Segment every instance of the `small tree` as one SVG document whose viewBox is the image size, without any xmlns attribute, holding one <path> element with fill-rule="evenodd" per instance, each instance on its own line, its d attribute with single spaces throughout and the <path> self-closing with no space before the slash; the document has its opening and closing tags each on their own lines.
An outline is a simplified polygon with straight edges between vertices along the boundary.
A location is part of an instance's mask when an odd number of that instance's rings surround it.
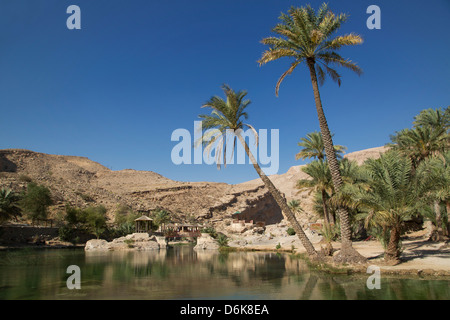
<svg viewBox="0 0 450 320">
<path fill-rule="evenodd" d="M 27 190 L 22 199 L 20 203 L 22 208 L 32 220 L 34 223 L 36 220 L 43 219 L 41 220 L 47 219 L 48 211 L 48 207 L 53 204 L 50 191 L 47 187 L 32 182 L 27 185 Z"/>
<path fill-rule="evenodd" d="M 117 229 L 115 231 L 122 235 L 133 233 L 135 230 L 135 219 L 139 217 L 139 214 L 135 212 L 130 208 L 127 206 L 123 205 L 119 205 L 116 211 L 115 212 L 114 219 L 114 223 Z"/>
<path fill-rule="evenodd" d="M 100 205 L 95 207 L 89 207 L 83 210 L 86 220 L 86 225 L 87 229 L 91 232 L 98 238 L 103 234 L 107 227 L 106 224 L 107 219 L 106 218 L 106 214 L 107 210 L 104 206 Z"/>
<path fill-rule="evenodd" d="M 163 209 L 158 209 L 154 212 L 153 217 L 153 222 L 155 227 L 158 228 L 161 224 L 170 223 L 171 221 L 171 217 L 169 212 Z"/>
</svg>

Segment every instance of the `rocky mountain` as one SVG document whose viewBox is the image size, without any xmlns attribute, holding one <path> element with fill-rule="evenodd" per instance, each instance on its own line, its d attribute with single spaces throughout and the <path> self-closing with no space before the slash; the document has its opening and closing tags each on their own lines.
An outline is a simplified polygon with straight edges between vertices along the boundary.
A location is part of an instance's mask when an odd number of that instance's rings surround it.
<svg viewBox="0 0 450 320">
<path fill-rule="evenodd" d="M 66 203 L 81 207 L 92 205 L 105 205 L 111 218 L 119 205 L 125 205 L 139 212 L 148 213 L 158 208 L 167 209 L 179 222 L 193 217 L 198 221 L 205 221 L 223 223 L 224 219 L 230 221 L 233 213 L 239 211 L 246 220 L 264 221 L 268 223 L 276 223 L 282 220 L 282 213 L 260 179 L 234 185 L 210 182 L 181 182 L 172 180 L 150 171 L 123 170 L 113 171 L 85 157 L 53 155 L 18 149 L 0 150 L 0 187 L 7 187 L 19 191 L 24 190 L 28 182 L 32 181 L 47 186 L 51 191 L 55 204 L 51 209 L 52 214 L 63 210 Z M 294 185 L 298 179 L 308 177 L 301 170 L 301 166 L 293 166 L 286 173 L 271 176 L 272 181 L 285 195 L 288 200 L 309 197 L 305 193 L 298 195 Z M 384 146 L 352 153 L 345 156 L 360 163 L 368 158 L 378 157 L 385 150 Z M 303 201 L 307 207 L 308 202 Z"/>
</svg>

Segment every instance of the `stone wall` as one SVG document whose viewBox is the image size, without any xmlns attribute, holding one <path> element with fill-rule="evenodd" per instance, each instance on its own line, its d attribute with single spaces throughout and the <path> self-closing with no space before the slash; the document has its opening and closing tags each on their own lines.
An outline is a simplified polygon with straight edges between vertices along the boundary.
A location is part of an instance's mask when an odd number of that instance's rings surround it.
<svg viewBox="0 0 450 320">
<path fill-rule="evenodd" d="M 5 226 L 0 226 L 0 243 L 5 245 L 16 244 L 26 244 L 40 242 L 52 239 L 59 236 L 59 227 L 49 227 L 27 226 L 21 226 L 7 225 Z M 95 236 L 76 230 L 75 231 L 75 237 L 78 236 L 82 244 Z"/>
</svg>

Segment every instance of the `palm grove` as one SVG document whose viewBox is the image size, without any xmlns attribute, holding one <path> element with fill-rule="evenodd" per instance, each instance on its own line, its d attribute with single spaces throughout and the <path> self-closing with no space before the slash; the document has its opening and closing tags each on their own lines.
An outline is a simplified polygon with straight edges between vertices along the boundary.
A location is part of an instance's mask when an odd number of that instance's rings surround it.
<svg viewBox="0 0 450 320">
<path fill-rule="evenodd" d="M 397 262 L 401 251 L 400 239 L 405 221 L 414 216 L 421 216 L 431 220 L 435 227 L 434 240 L 447 235 L 448 221 L 448 182 L 449 109 L 427 109 L 417 116 L 413 128 L 400 131 L 391 137 L 390 150 L 379 159 L 369 160 L 361 167 L 340 157 L 345 147 L 334 145 L 321 100 L 319 88 L 328 76 L 340 86 L 342 78 L 335 67 L 343 67 L 359 75 L 363 72 L 354 62 L 341 56 L 338 52 L 341 48 L 362 44 L 362 37 L 352 33 L 338 36 L 334 35 L 348 18 L 345 14 L 336 15 L 328 7 L 326 3 L 316 11 L 310 6 L 297 8 L 293 7 L 279 17 L 280 21 L 272 30 L 276 35 L 262 39 L 262 43 L 269 46 L 258 62 L 262 65 L 283 58 L 291 59 L 291 65 L 281 76 L 276 84 L 275 90 L 276 96 L 284 79 L 300 66 L 305 65 L 310 74 L 320 131 L 309 134 L 299 145 L 305 147 L 298 153 L 297 158 L 317 158 L 303 169 L 312 179 L 297 182 L 299 190 L 307 189 L 317 194 L 318 211 L 324 218 L 324 234 L 329 241 L 336 237 L 340 237 L 341 249 L 334 257 L 335 262 L 363 262 L 367 260 L 352 247 L 353 225 L 363 219 L 365 228 L 385 245 L 385 260 Z M 295 201 L 288 204 L 285 199 L 261 169 L 240 133 L 245 127 L 250 128 L 256 136 L 256 130 L 249 124 L 244 122 L 248 117 L 247 109 L 251 101 L 245 99 L 247 91 L 235 91 L 227 85 L 223 85 L 225 99 L 215 95 L 202 106 L 211 109 L 211 114 L 202 114 L 204 135 L 201 142 L 209 148 L 214 144 L 225 144 L 228 130 L 233 130 L 257 172 L 298 236 L 310 257 L 314 259 L 323 258 L 323 253 L 332 253 L 332 248 L 318 253 L 305 234 L 295 216 L 299 203 Z M 226 163 L 226 150 L 221 151 L 221 163 Z M 218 130 L 211 135 L 211 128 Z M 441 210 L 444 203 L 446 210 Z"/>
</svg>

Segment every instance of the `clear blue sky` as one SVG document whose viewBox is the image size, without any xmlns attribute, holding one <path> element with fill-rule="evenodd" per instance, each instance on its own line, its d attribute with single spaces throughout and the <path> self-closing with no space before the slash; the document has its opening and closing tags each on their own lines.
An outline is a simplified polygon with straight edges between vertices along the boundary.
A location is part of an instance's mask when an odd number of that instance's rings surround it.
<svg viewBox="0 0 450 320">
<path fill-rule="evenodd" d="M 260 129 L 280 129 L 280 174 L 285 172 L 292 166 L 304 163 L 295 159 L 299 139 L 308 133 L 319 129 L 309 74 L 305 66 L 299 68 L 282 83 L 279 98 L 275 96 L 274 89 L 277 79 L 289 66 L 290 60 L 281 60 L 259 67 L 257 62 L 265 48 L 259 41 L 270 34 L 281 12 L 286 12 L 291 5 L 300 6 L 309 3 L 316 9 L 323 1 L 247 0 L 120 0 L 0 0 L 0 148 L 23 148 L 46 153 L 85 156 L 115 170 L 130 168 L 155 171 L 171 179 L 185 181 L 217 181 L 236 183 L 258 178 L 251 165 L 233 165 L 219 171 L 214 165 L 174 165 L 171 160 L 171 149 L 177 144 L 170 139 L 174 129 L 185 128 L 193 133 L 193 122 L 204 110 L 199 107 L 213 95 L 221 95 L 220 86 L 225 82 L 235 89 L 246 89 L 251 100 L 249 123 Z M 413 1 L 409 0 L 342 0 L 329 2 L 335 13 L 345 12 L 351 16 L 339 33 L 356 32 L 364 38 L 364 45 L 343 50 L 342 55 L 358 63 L 365 71 L 361 77 L 344 70 L 341 88 L 329 80 L 321 89 L 324 108 L 336 144 L 346 145 L 349 152 L 383 145 L 389 141 L 389 135 L 411 125 L 414 116 L 422 109 L 444 107 L 450 103 L 450 36 L 450 2 L 446 0 Z M 366 27 L 367 7 L 376 3 L 381 9 L 381 30 L 370 30 Z M 66 8 L 74 3 L 81 8 L 81 30 L 68 30 Z"/>
</svg>

